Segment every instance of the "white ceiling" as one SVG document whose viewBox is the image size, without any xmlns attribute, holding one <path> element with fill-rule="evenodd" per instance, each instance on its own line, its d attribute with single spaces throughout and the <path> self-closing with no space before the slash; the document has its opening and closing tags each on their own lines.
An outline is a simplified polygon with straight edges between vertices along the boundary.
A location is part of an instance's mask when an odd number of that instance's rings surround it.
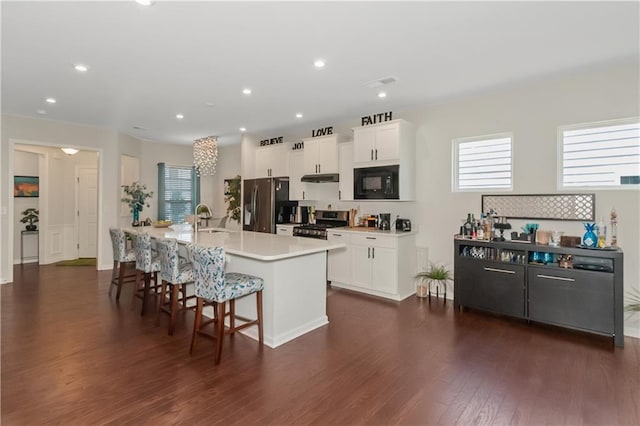
<svg viewBox="0 0 640 426">
<path fill-rule="evenodd" d="M 219 135 L 223 144 L 239 141 L 240 126 L 261 137 L 274 137 L 282 129 L 312 128 L 373 113 L 416 107 L 545 76 L 614 62 L 639 61 L 639 2 L 582 2 L 161 2 L 147 8 L 132 2 L 2 2 L 2 112 L 107 127 L 147 140 L 189 144 L 195 139 L 209 135 Z M 376 97 L 378 89 L 367 87 L 366 82 L 392 75 L 399 80 L 382 88 L 389 94 L 384 100 Z M 91 67 L 86 74 L 77 74 L 72 65 L 81 62 Z M 312 63 L 317 58 L 326 59 L 326 69 L 316 70 Z M 240 93 L 245 86 L 254 90 L 250 97 Z M 56 105 L 45 104 L 46 96 L 58 99 Z M 175 119 L 177 113 L 185 114 L 182 121 Z M 305 114 L 301 120 L 293 116 L 298 112 Z"/>
</svg>

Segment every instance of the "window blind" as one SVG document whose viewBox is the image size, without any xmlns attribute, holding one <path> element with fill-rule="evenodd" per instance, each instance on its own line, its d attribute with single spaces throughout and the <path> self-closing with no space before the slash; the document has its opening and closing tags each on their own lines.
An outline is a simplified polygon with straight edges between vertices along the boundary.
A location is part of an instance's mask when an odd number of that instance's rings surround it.
<svg viewBox="0 0 640 426">
<path fill-rule="evenodd" d="M 621 124 L 595 127 L 585 127 L 577 129 L 569 129 L 562 132 L 562 159 L 563 187 L 572 187 L 617 186 L 637 181 L 637 177 L 640 173 L 640 123 L 635 122 Z"/>
<path fill-rule="evenodd" d="M 496 138 L 469 140 L 455 140 L 457 161 L 455 189 L 460 191 L 482 189 L 501 189 L 508 190 L 512 188 L 512 137 L 494 137 Z"/>
<path fill-rule="evenodd" d="M 193 166 L 181 166 L 158 163 L 158 170 L 159 193 L 158 198 L 158 219 L 163 220 L 170 220 L 175 223 L 181 223 L 185 221 L 185 216 L 193 214 L 195 207 L 199 202 L 199 179 L 196 175 Z"/>
</svg>

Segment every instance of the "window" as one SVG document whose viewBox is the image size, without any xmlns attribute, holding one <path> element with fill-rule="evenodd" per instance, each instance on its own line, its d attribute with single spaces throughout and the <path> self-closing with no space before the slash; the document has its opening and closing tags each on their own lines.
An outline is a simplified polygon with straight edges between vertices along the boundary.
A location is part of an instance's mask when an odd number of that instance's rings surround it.
<svg viewBox="0 0 640 426">
<path fill-rule="evenodd" d="M 640 119 L 630 119 L 563 127 L 559 129 L 560 158 L 559 163 L 561 167 L 560 178 L 560 188 L 592 187 L 619 187 L 625 185 L 633 185 L 638 186 L 640 178 Z"/>
<path fill-rule="evenodd" d="M 158 163 L 158 220 L 170 220 L 175 223 L 182 223 L 185 219 L 185 215 L 189 215 L 193 214 L 195 207 L 199 202 L 199 179 L 196 175 L 193 166 L 181 166 Z"/>
<path fill-rule="evenodd" d="M 454 176 L 453 191 L 468 191 L 492 189 L 497 190 L 512 190 L 512 134 L 501 134 L 495 135 L 471 138 L 457 139 L 453 140 Z"/>
</svg>

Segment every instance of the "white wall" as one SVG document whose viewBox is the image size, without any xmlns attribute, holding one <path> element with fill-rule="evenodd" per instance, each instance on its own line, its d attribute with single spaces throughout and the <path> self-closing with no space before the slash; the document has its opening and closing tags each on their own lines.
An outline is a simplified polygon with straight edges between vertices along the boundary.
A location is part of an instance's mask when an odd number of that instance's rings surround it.
<svg viewBox="0 0 640 426">
<path fill-rule="evenodd" d="M 241 144 L 235 144 L 233 145 L 227 145 L 219 147 L 218 160 L 216 174 L 214 175 L 212 192 L 213 200 L 211 206 L 214 218 L 223 217 L 227 215 L 224 193 L 224 180 L 233 178 L 241 174 Z M 241 223 L 229 220 L 226 226 L 231 229 L 239 229 Z M 218 225 L 215 222 L 211 225 Z"/>
</svg>

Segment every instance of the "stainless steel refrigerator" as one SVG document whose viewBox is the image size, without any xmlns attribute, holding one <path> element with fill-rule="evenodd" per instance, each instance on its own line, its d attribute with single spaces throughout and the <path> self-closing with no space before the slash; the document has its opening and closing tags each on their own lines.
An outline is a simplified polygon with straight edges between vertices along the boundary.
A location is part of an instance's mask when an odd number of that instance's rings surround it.
<svg viewBox="0 0 640 426">
<path fill-rule="evenodd" d="M 262 178 L 260 179 L 248 179 L 243 181 L 243 230 L 270 233 L 276 233 L 276 224 L 290 223 L 293 219 L 298 202 L 289 200 L 289 178 Z"/>
</svg>

